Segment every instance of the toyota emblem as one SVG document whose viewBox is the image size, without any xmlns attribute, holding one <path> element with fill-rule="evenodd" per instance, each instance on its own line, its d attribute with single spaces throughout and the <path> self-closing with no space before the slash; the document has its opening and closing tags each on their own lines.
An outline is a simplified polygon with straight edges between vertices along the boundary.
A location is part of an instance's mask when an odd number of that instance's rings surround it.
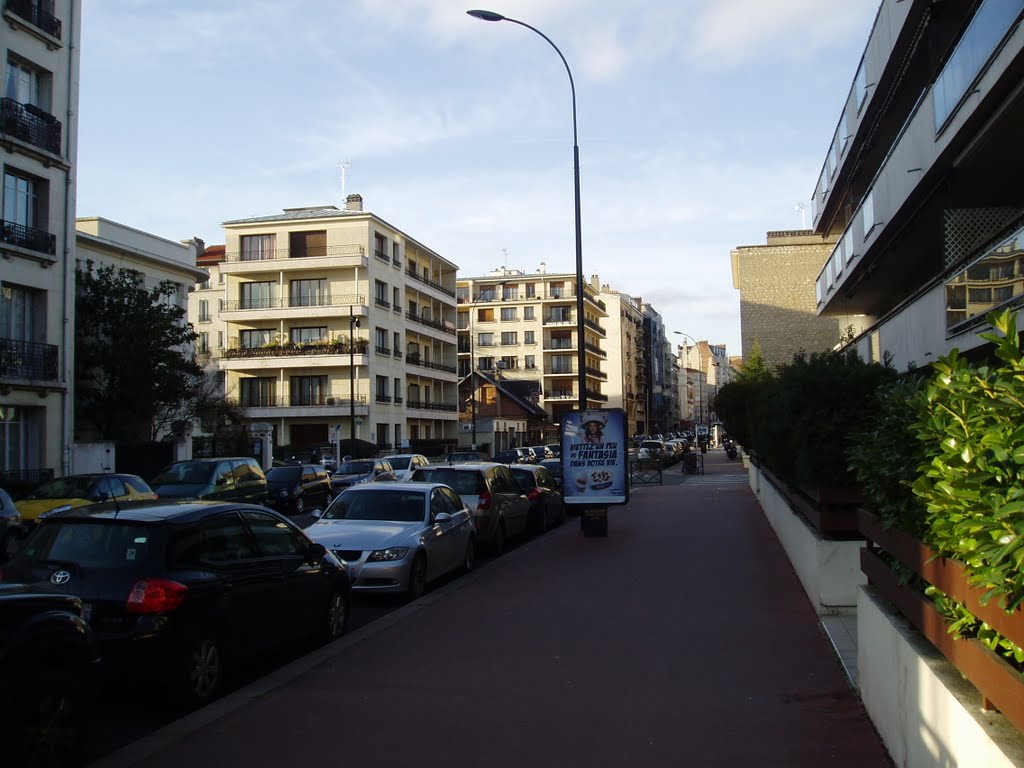
<svg viewBox="0 0 1024 768">
<path fill-rule="evenodd" d="M 62 585 L 67 583 L 70 581 L 71 575 L 67 570 L 60 570 L 52 574 L 50 578 L 51 582 L 58 585 Z"/>
</svg>

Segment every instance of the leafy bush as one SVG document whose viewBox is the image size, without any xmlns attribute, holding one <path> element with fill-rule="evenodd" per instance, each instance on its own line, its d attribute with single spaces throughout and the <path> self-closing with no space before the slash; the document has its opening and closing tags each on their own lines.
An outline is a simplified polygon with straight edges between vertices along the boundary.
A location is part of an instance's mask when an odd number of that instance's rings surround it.
<svg viewBox="0 0 1024 768">
<path fill-rule="evenodd" d="M 914 493 L 925 502 L 929 532 L 926 539 L 939 554 L 960 560 L 968 566 L 973 585 L 986 589 L 985 601 L 998 597 L 1007 610 L 1016 609 L 1024 599 L 1024 427 L 1024 365 L 1014 312 L 991 313 L 987 319 L 997 332 L 980 335 L 995 344 L 994 354 L 1003 364 L 972 366 L 955 350 L 934 364 L 935 374 L 916 402 L 918 417 L 914 425 L 918 439 L 928 447 L 927 462 L 920 465 L 920 476 L 913 485 Z"/>
</svg>

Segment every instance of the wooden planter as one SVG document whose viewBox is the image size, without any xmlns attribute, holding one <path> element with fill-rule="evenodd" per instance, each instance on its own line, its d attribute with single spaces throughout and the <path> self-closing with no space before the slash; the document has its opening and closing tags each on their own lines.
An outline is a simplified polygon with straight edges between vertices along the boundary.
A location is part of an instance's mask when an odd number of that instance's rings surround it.
<svg viewBox="0 0 1024 768">
<path fill-rule="evenodd" d="M 880 548 L 928 582 L 965 605 L 973 614 L 1018 645 L 1024 645 L 1024 614 L 1019 610 L 1009 614 L 1000 608 L 994 600 L 987 605 L 980 603 L 984 592 L 969 585 L 965 567 L 956 560 L 937 557 L 930 547 L 904 531 L 885 528 L 877 516 L 861 509 L 858 513 L 858 527 L 872 545 L 861 550 L 861 566 L 870 583 L 898 609 L 980 692 L 986 705 L 995 706 L 1018 729 L 1024 731 L 1024 676 L 1002 658 L 975 639 L 956 639 L 948 633 L 948 624 L 929 599 L 910 586 L 904 585 L 878 552 Z"/>
<path fill-rule="evenodd" d="M 859 488 L 834 488 L 798 489 L 779 479 L 761 464 L 759 468 L 761 472 L 786 498 L 793 510 L 799 514 L 813 527 L 827 538 L 837 540 L 854 540 L 862 538 L 857 522 L 857 508 L 865 500 Z"/>
</svg>

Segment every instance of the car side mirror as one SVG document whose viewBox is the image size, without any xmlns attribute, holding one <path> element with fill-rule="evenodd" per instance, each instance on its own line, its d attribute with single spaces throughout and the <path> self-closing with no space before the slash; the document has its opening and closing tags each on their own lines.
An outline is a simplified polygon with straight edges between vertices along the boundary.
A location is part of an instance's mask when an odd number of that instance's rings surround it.
<svg viewBox="0 0 1024 768">
<path fill-rule="evenodd" d="M 315 509 L 311 511 L 310 515 L 315 519 L 319 519 L 323 515 L 323 511 L 319 509 Z"/>
<path fill-rule="evenodd" d="M 447 523 L 451 521 L 452 517 L 450 513 L 444 512 L 440 512 L 433 516 L 434 523 Z"/>
<path fill-rule="evenodd" d="M 310 546 L 307 552 L 307 560 L 311 563 L 318 563 L 326 556 L 327 550 L 325 546 L 318 542 L 313 542 Z"/>
</svg>

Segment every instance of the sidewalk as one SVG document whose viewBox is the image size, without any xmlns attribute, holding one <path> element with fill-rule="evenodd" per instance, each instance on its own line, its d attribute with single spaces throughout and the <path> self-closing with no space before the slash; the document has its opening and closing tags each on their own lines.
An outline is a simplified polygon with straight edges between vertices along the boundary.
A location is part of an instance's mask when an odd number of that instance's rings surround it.
<svg viewBox="0 0 1024 768">
<path fill-rule="evenodd" d="M 491 564 L 100 761 L 93 766 L 282 766 L 339 761 L 348 765 L 441 766 L 747 766 L 886 768 L 889 758 L 748 486 L 742 464 L 715 450 L 706 456 L 705 476 L 684 476 L 672 468 L 663 485 L 637 488 L 627 507 L 609 509 L 608 538 L 583 538 L 575 520 L 519 548 Z"/>
</svg>

